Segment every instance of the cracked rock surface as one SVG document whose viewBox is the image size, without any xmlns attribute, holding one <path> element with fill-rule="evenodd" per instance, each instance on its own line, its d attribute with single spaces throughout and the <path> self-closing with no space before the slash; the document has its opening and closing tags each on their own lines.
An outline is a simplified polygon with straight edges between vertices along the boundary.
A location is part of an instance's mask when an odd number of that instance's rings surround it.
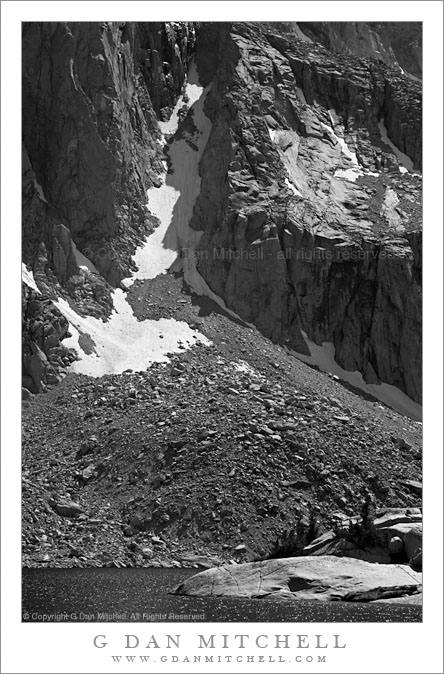
<svg viewBox="0 0 444 674">
<path fill-rule="evenodd" d="M 218 597 L 227 596 L 295 601 L 303 600 L 361 602 L 395 599 L 402 597 L 417 597 L 421 591 L 421 574 L 400 565 L 373 564 L 368 562 L 326 555 L 322 557 L 309 557 L 272 560 L 206 570 L 186 580 L 175 590 L 175 594 Z"/>
</svg>

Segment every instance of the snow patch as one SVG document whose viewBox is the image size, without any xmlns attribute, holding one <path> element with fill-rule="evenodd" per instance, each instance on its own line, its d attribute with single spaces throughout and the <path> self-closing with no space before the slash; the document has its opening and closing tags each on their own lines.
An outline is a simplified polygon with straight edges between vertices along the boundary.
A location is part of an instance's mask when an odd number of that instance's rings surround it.
<svg viewBox="0 0 444 674">
<path fill-rule="evenodd" d="M 287 171 L 286 184 L 297 195 L 301 195 L 297 186 L 303 182 L 300 170 L 297 165 L 299 151 L 300 137 L 296 132 L 288 130 L 277 130 L 269 128 L 269 135 L 274 144 L 276 144 L 283 163 Z"/>
<path fill-rule="evenodd" d="M 294 26 L 294 32 L 297 37 L 302 40 L 306 42 L 313 43 L 313 40 L 306 35 L 302 31 L 297 23 L 295 23 Z"/>
<path fill-rule="evenodd" d="M 351 182 L 356 182 L 357 178 L 367 174 L 378 175 L 364 170 L 359 163 L 355 152 L 351 151 L 344 139 L 336 134 L 333 128 L 321 122 L 321 126 L 329 135 L 333 142 L 339 144 L 341 149 L 341 153 L 345 158 L 351 162 L 351 166 L 345 169 L 336 169 L 334 176 L 336 178 L 341 178 Z M 329 110 L 330 119 L 333 126 L 337 117 L 334 110 Z"/>
<path fill-rule="evenodd" d="M 321 122 L 321 126 L 330 136 L 334 141 L 340 145 L 342 154 L 353 163 L 354 166 L 359 167 L 359 165 L 356 154 L 349 149 L 344 139 L 336 134 L 333 128 Z M 331 112 L 330 115 L 331 118 Z"/>
<path fill-rule="evenodd" d="M 242 360 L 241 360 L 237 362 L 232 362 L 232 364 L 235 370 L 241 372 L 257 376 L 256 372 L 249 364 Z"/>
<path fill-rule="evenodd" d="M 112 292 L 113 312 L 107 321 L 88 316 L 80 316 L 62 297 L 55 303 L 70 323 L 71 338 L 64 340 L 64 345 L 76 349 L 80 359 L 71 366 L 72 371 L 98 377 L 110 373 L 121 373 L 128 369 L 136 371 L 144 370 L 155 362 L 169 362 L 168 353 L 178 353 L 199 343 L 210 346 L 210 341 L 198 331 L 191 329 L 186 322 L 167 319 L 138 321 L 121 288 Z M 160 221 L 159 227 L 136 252 L 134 258 L 139 270 L 130 278 L 125 280 L 124 285 L 130 286 L 135 279 L 151 279 L 165 272 L 177 258 L 184 245 L 195 246 L 202 234 L 189 229 L 188 225 L 200 187 L 198 163 L 208 138 L 211 126 L 208 119 L 206 127 L 202 120 L 204 99 L 203 88 L 198 83 L 196 71 L 192 66 L 184 94 L 189 97 L 188 105 L 193 105 L 194 120 L 199 132 L 191 140 L 198 148 L 197 152 L 183 138 L 170 146 L 170 157 L 174 171 L 170 174 L 166 174 L 164 182 L 159 188 L 152 187 L 148 192 L 149 209 Z M 175 133 L 180 118 L 178 114 L 185 101 L 182 95 L 177 104 L 169 121 L 159 123 L 162 133 Z M 79 266 L 97 272 L 93 264 L 73 246 L 73 251 Z M 184 235 L 190 231 L 189 238 Z"/>
<path fill-rule="evenodd" d="M 377 384 L 366 384 L 361 373 L 357 371 L 351 371 L 345 370 L 339 366 L 335 360 L 335 348 L 332 342 L 323 342 L 322 346 L 317 345 L 309 339 L 306 333 L 302 332 L 304 338 L 310 351 L 311 356 L 307 356 L 297 353 L 295 354 L 299 359 L 310 364 L 318 366 L 321 370 L 338 376 L 342 379 L 373 396 L 385 404 L 390 406 L 398 412 L 415 420 L 420 421 L 422 417 L 422 407 L 411 399 L 402 391 L 396 387 L 385 383 Z"/>
<path fill-rule="evenodd" d="M 350 168 L 348 169 L 337 169 L 334 174 L 334 178 L 342 178 L 350 182 L 356 182 L 357 178 L 358 178 L 364 175 L 364 173 L 362 170 L 354 168 Z"/>
<path fill-rule="evenodd" d="M 77 264 L 80 268 L 86 271 L 89 271 L 94 273 L 99 274 L 97 269 L 92 262 L 79 251 L 74 241 L 71 241 L 73 253 Z"/>
<path fill-rule="evenodd" d="M 331 127 L 334 129 L 335 127 L 339 125 L 340 121 L 335 109 L 332 108 L 328 110 L 331 123 Z"/>
<path fill-rule="evenodd" d="M 413 161 L 406 154 L 399 150 L 389 138 L 387 132 L 383 119 L 381 119 L 378 124 L 382 140 L 391 148 L 393 152 L 397 157 L 400 164 L 400 172 L 403 173 L 407 172 L 417 174 L 420 172 L 414 170 L 413 165 Z"/>
<path fill-rule="evenodd" d="M 177 131 L 179 123 L 179 113 L 185 104 L 190 108 L 201 98 L 203 91 L 203 87 L 200 85 L 197 74 L 197 70 L 194 62 L 190 67 L 188 77 L 183 94 L 179 98 L 168 121 L 158 123 L 159 128 L 163 135 L 173 134 Z"/>
<path fill-rule="evenodd" d="M 41 292 L 37 286 L 33 274 L 33 272 L 28 269 L 25 263 L 22 263 L 22 281 L 29 287 L 39 294 L 41 294 Z"/>
<path fill-rule="evenodd" d="M 307 105 L 307 102 L 303 91 L 302 88 L 298 87 L 296 87 L 297 94 L 302 104 Z"/>
<path fill-rule="evenodd" d="M 339 127 L 339 119 L 334 109 L 329 109 L 329 115 L 331 123 L 331 127 L 321 122 L 321 127 L 327 132 L 334 143 L 338 143 L 341 149 L 341 153 L 345 158 L 351 162 L 351 166 L 345 169 L 336 169 L 334 176 L 336 178 L 341 178 L 351 182 L 356 182 L 357 178 L 365 175 L 370 176 L 378 177 L 379 173 L 365 169 L 359 164 L 356 153 L 350 150 L 344 138 L 338 135 L 332 127 Z"/>
<path fill-rule="evenodd" d="M 195 294 L 209 297 L 235 319 L 241 320 L 238 315 L 227 308 L 223 300 L 212 291 L 199 273 L 196 266 L 197 257 L 196 252 L 202 233 L 189 227 L 196 200 L 200 192 L 201 180 L 199 173 L 199 162 L 208 140 L 212 126 L 204 111 L 205 100 L 211 85 L 205 88 L 199 84 L 196 66 L 192 64 L 189 71 L 188 81 L 185 88 L 185 96 L 189 97 L 196 133 L 189 139 L 192 145 L 182 138 L 171 143 L 169 150 L 171 172 L 165 175 L 163 184 L 159 188 L 153 187 L 147 193 L 149 211 L 158 218 L 160 224 L 155 231 L 136 252 L 133 259 L 138 269 L 131 277 L 121 282 L 128 287 L 137 279 L 151 279 L 170 270 L 176 272 L 182 271 L 186 282 Z M 163 133 L 167 127 L 170 133 L 177 128 L 177 120 L 168 127 L 163 123 L 159 125 Z M 175 110 L 181 107 L 180 102 Z"/>
<path fill-rule="evenodd" d="M 184 348 L 190 348 L 199 342 L 207 346 L 211 343 L 203 334 L 191 329 L 186 322 L 167 319 L 138 321 L 126 299 L 124 292 L 117 288 L 112 294 L 114 310 L 107 322 L 90 316 L 86 317 L 81 316 L 71 308 L 67 301 L 61 298 L 54 302 L 69 322 L 72 336 L 64 340 L 64 345 L 77 351 L 80 359 L 72 364 L 70 370 L 96 377 L 111 373 L 118 374 L 130 368 L 136 371 L 144 370 L 155 362 L 169 362 L 167 354 L 181 352 Z"/>
<path fill-rule="evenodd" d="M 204 113 L 203 108 L 210 86 L 204 89 L 199 83 L 196 66 L 192 63 L 184 93 L 189 99 L 188 105 L 192 106 L 193 121 L 197 130 L 192 138 L 175 140 L 170 146 L 169 153 L 172 173 L 166 173 L 163 184 L 159 188 L 153 187 L 147 191 L 148 207 L 151 213 L 158 218 L 160 224 L 154 232 L 136 252 L 133 259 L 138 269 L 131 278 L 125 280 L 125 285 L 129 286 L 137 279 L 151 279 L 169 270 L 179 255 L 191 257 L 196 249 L 202 234 L 188 227 L 200 189 L 199 161 L 208 140 L 211 129 L 211 123 Z M 174 133 L 177 129 L 178 120 L 177 113 L 184 103 L 182 96 L 175 108 L 171 120 L 158 124 L 162 132 Z"/>
<path fill-rule="evenodd" d="M 34 187 L 39 197 L 43 202 L 47 203 L 47 201 L 44 195 L 43 189 L 36 179 L 34 179 Z"/>
<path fill-rule="evenodd" d="M 285 179 L 285 183 L 294 194 L 296 195 L 300 194 L 299 192 L 293 183 L 286 177 Z"/>
</svg>

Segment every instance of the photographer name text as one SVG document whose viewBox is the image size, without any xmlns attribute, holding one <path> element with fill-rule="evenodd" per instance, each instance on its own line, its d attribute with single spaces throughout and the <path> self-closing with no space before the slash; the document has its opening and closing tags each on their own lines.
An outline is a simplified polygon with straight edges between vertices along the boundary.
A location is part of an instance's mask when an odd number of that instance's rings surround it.
<svg viewBox="0 0 444 674">
<path fill-rule="evenodd" d="M 326 662 L 326 655 L 312 655 L 306 652 L 301 656 L 300 650 L 310 649 L 318 652 L 327 649 L 345 649 L 347 645 L 341 635 L 335 634 L 328 636 L 320 634 L 260 634 L 256 635 L 244 634 L 229 635 L 225 634 L 197 634 L 191 642 L 189 634 L 183 639 L 181 634 L 141 635 L 132 633 L 123 635 L 116 640 L 108 639 L 106 634 L 96 634 L 93 639 L 93 646 L 98 649 L 112 648 L 114 652 L 118 649 L 124 649 L 125 655 L 111 655 L 113 662 L 157 661 L 174 663 L 183 662 L 238 662 L 288 662 L 289 651 L 295 650 L 297 654 L 291 654 L 290 661 L 301 662 Z M 260 649 L 264 652 L 272 650 L 273 654 L 262 655 L 238 654 L 233 655 L 233 651 L 237 651 L 249 648 L 249 653 L 254 649 Z M 208 654 L 215 649 L 228 649 L 231 654 Z M 171 652 L 177 652 L 182 648 L 186 649 L 187 655 L 172 655 Z M 148 648 L 161 657 L 156 658 L 146 654 Z M 168 655 L 159 653 L 159 649 L 162 651 L 169 650 Z M 189 655 L 190 648 L 195 650 L 195 655 Z M 285 655 L 278 653 L 277 649 L 285 651 Z M 140 649 L 144 655 L 139 654 Z"/>
</svg>

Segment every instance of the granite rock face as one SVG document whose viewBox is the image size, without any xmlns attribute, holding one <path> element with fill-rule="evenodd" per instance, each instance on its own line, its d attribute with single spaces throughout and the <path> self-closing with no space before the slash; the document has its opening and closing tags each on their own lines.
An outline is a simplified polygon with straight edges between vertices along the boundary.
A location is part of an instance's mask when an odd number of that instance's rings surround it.
<svg viewBox="0 0 444 674">
<path fill-rule="evenodd" d="M 394 22 L 328 22 L 303 22 L 298 24 L 304 33 L 333 52 L 349 54 L 364 57 L 373 57 L 389 65 L 403 70 L 412 76 L 418 78 L 422 78 L 422 24 L 418 22 L 403 22 L 402 24 Z"/>
<path fill-rule="evenodd" d="M 346 369 L 361 372 L 368 383 L 383 381 L 401 388 L 416 401 L 421 401 L 421 177 L 421 129 L 420 84 L 379 61 L 338 54 L 284 32 L 271 32 L 257 24 L 203 25 L 198 36 L 196 60 L 205 84 L 212 82 L 205 110 L 214 126 L 201 162 L 202 186 L 191 225 L 202 232 L 199 271 L 211 287 L 243 319 L 255 324 L 266 336 L 303 353 L 309 353 L 301 331 L 316 343 L 333 342 L 337 362 Z"/>
<path fill-rule="evenodd" d="M 186 24 L 85 23 L 24 23 L 23 28 L 23 137 L 26 153 L 49 210 L 56 219 L 69 229 L 79 250 L 89 258 L 111 285 L 116 285 L 126 274 L 136 245 L 154 226 L 146 207 L 146 190 L 152 185 L 161 169 L 162 155 L 158 141 L 157 118 L 168 114 L 180 91 L 186 73 L 187 61 L 194 39 L 194 28 Z M 33 264 L 38 244 L 48 236 L 47 221 L 43 220 L 35 244 L 27 252 L 27 261 Z M 25 220 L 24 237 L 29 239 Z"/>
<path fill-rule="evenodd" d="M 76 359 L 76 354 L 62 345 L 63 339 L 69 335 L 69 323 L 48 297 L 43 297 L 22 283 L 22 315 L 23 319 L 22 334 L 23 343 L 22 378 L 22 386 L 33 393 L 41 392 L 47 385 L 53 385 L 59 383 L 70 364 Z"/>
<path fill-rule="evenodd" d="M 157 181 L 164 157 L 159 144 L 158 119 L 169 116 L 182 87 L 194 41 L 194 25 L 186 23 L 46 23 L 23 23 L 22 45 L 23 139 L 22 166 L 23 260 L 33 274 L 43 298 L 26 288 L 23 297 L 23 384 L 34 392 L 60 380 L 66 364 L 53 354 L 57 348 L 66 360 L 68 351 L 57 341 L 50 352 L 35 333 L 36 313 L 44 330 L 53 334 L 52 312 L 59 313 L 51 300 L 62 296 L 80 314 L 106 318 L 112 309 L 111 290 L 129 273 L 135 248 L 158 224 L 147 208 L 146 190 Z M 85 257 L 89 269 L 79 263 L 79 254 Z M 64 332 L 56 331 L 60 341 L 67 334 L 67 323 Z"/>
<path fill-rule="evenodd" d="M 261 599 L 335 601 L 345 601 L 364 602 L 416 595 L 421 591 L 421 574 L 401 565 L 377 564 L 355 559 L 341 558 L 327 555 L 323 557 L 306 557 L 279 559 L 213 568 L 200 573 L 188 579 L 175 590 L 175 594 L 194 596 L 210 596 L 214 597 L 229 596 Z"/>
<path fill-rule="evenodd" d="M 360 372 L 368 383 L 393 383 L 417 402 L 421 401 L 421 85 L 402 71 L 418 76 L 419 56 L 415 45 L 409 62 L 407 45 L 420 43 L 417 25 L 395 30 L 390 25 L 344 24 L 300 24 L 306 36 L 290 24 L 86 23 L 24 23 L 23 28 L 23 257 L 44 293 L 74 300 L 77 311 L 105 317 L 111 309 L 110 290 L 129 274 L 135 248 L 158 224 L 147 208 L 146 189 L 158 184 L 165 160 L 157 122 L 167 119 L 180 94 L 191 56 L 195 57 L 201 82 L 211 86 L 205 110 L 213 129 L 200 163 L 201 189 L 190 225 L 202 232 L 198 269 L 212 290 L 244 320 L 254 324 L 269 338 L 307 355 L 309 351 L 304 335 L 317 344 L 332 342 L 339 366 Z M 82 253 L 95 268 L 94 274 L 81 269 L 75 251 Z M 376 45 L 382 58 L 368 58 Z"/>
</svg>

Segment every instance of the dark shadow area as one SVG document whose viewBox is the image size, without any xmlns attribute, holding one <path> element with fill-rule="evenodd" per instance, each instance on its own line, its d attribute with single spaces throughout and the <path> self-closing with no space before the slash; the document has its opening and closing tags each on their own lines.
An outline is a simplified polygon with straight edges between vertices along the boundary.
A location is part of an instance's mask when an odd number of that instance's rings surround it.
<svg viewBox="0 0 444 674">
<path fill-rule="evenodd" d="M 226 318 L 236 324 L 246 328 L 251 328 L 248 324 L 240 318 L 235 317 L 209 297 L 203 295 L 201 296 L 194 293 L 183 277 L 183 273 L 175 273 L 176 277 L 180 276 L 183 280 L 183 291 L 190 296 L 192 305 L 199 308 L 199 312 L 198 316 L 202 318 L 209 316 L 212 314 L 218 314 Z"/>
<path fill-rule="evenodd" d="M 290 592 L 296 592 L 311 588 L 311 583 L 307 579 L 303 578 L 295 577 L 291 577 L 289 580 L 289 588 Z"/>
<path fill-rule="evenodd" d="M 184 107 L 179 118 L 179 123 L 175 134 L 170 136 L 164 151 L 168 169 L 165 180 L 165 185 L 174 188 L 180 195 L 174 205 L 171 221 L 168 226 L 162 242 L 167 249 L 175 250 L 180 256 L 182 245 L 181 238 L 187 227 L 193 213 L 194 203 L 188 214 L 188 200 L 194 188 L 193 177 L 195 163 L 201 162 L 197 155 L 199 151 L 198 143 L 202 134 L 196 123 L 204 114 L 205 95 L 202 93 L 198 100 L 193 103 L 188 109 Z M 173 162 L 172 153 L 177 143 L 183 143 L 181 154 L 181 161 L 178 166 Z M 188 76 L 188 84 L 198 85 L 199 81 L 196 68 L 190 68 Z M 204 151 L 205 145 L 202 149 L 201 157 Z"/>
</svg>

